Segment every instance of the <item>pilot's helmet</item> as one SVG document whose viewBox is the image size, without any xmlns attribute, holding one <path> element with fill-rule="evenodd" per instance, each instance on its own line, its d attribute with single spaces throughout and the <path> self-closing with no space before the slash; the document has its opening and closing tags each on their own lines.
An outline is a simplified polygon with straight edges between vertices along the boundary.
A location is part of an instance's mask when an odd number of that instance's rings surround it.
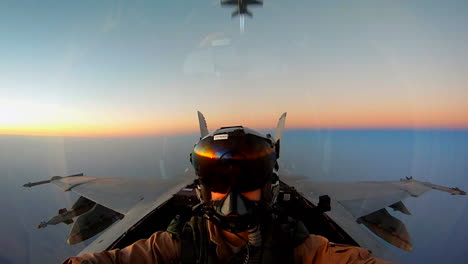
<svg viewBox="0 0 468 264">
<path fill-rule="evenodd" d="M 277 175 L 277 148 L 272 137 L 241 126 L 234 127 L 224 127 L 201 139 L 195 146 L 191 155 L 191 160 L 199 180 L 197 192 L 202 203 L 214 210 L 211 216 L 216 222 L 229 223 L 230 227 L 224 224 L 223 228 L 237 232 L 242 231 L 254 225 L 260 219 L 252 219 L 253 215 L 258 216 L 274 203 L 278 189 L 279 183 Z M 261 201 L 255 202 L 250 201 L 240 194 L 261 188 L 262 194 Z M 211 191 L 228 194 L 226 199 L 211 201 Z M 235 219 L 227 217 L 235 215 Z"/>
</svg>

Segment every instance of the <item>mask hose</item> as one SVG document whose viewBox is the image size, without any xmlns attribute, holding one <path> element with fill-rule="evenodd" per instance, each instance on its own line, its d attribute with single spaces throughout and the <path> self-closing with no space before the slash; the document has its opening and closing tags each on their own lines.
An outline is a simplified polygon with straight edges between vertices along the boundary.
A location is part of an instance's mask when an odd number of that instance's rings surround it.
<svg viewBox="0 0 468 264">
<path fill-rule="evenodd" d="M 253 228 L 248 230 L 248 241 L 243 238 L 236 233 L 234 233 L 235 235 L 246 242 L 246 256 L 244 260 L 243 264 L 245 264 L 249 263 L 250 257 L 250 246 L 253 246 L 258 248 L 260 247 L 262 242 L 260 229 L 259 226 L 257 226 Z M 254 257 L 255 260 L 252 261 L 256 264 L 259 260 Z"/>
<path fill-rule="evenodd" d="M 259 226 L 257 226 L 253 228 L 248 230 L 248 243 L 253 246 L 260 247 L 262 242 L 261 234 Z"/>
</svg>

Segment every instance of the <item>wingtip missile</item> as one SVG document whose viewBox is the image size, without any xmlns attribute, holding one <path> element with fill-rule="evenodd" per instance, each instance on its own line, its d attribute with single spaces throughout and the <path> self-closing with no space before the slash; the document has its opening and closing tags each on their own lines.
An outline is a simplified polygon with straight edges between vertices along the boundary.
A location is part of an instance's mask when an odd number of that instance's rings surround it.
<svg viewBox="0 0 468 264">
<path fill-rule="evenodd" d="M 426 186 L 432 189 L 441 191 L 449 193 L 452 195 L 466 195 L 466 192 L 457 187 L 448 187 L 431 183 L 429 182 L 423 182 L 413 179 L 412 175 L 408 177 L 405 177 L 405 179 L 400 179 L 400 181 L 405 182 L 416 182 Z"/>
<path fill-rule="evenodd" d="M 429 183 L 425 183 L 425 185 L 431 187 L 432 189 L 441 191 L 449 193 L 452 195 L 466 195 L 466 192 L 462 190 L 457 187 L 453 187 L 451 188 L 439 185 Z"/>
<path fill-rule="evenodd" d="M 76 174 L 65 176 L 53 176 L 48 180 L 41 181 L 35 182 L 29 182 L 23 185 L 23 187 L 27 187 L 30 188 L 39 185 L 50 183 L 51 181 L 60 179 L 68 177 L 77 177 L 84 176 L 83 172 L 78 174 Z"/>
<path fill-rule="evenodd" d="M 453 195 L 466 195 L 466 192 L 462 190 L 457 187 L 448 188 L 452 191 L 449 192 Z"/>
<path fill-rule="evenodd" d="M 48 225 L 46 221 L 42 221 L 41 223 L 37 225 L 37 228 L 40 229 L 47 227 L 47 225 Z"/>
<path fill-rule="evenodd" d="M 24 184 L 23 187 L 27 187 L 29 188 L 39 185 L 46 184 L 51 182 L 51 180 L 47 180 L 43 181 L 40 181 L 31 183 L 31 182 Z"/>
</svg>

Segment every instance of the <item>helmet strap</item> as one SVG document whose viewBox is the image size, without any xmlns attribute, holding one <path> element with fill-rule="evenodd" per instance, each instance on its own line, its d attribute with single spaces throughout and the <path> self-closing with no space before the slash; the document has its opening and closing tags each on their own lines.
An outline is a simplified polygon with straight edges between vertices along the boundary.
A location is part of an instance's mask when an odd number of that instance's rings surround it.
<svg viewBox="0 0 468 264">
<path fill-rule="evenodd" d="M 198 183 L 200 184 L 197 184 L 196 189 L 195 187 L 197 197 L 200 201 L 200 202 L 205 204 L 206 203 L 210 202 L 211 198 L 211 193 L 210 189 L 203 184 L 202 183 Z"/>
<path fill-rule="evenodd" d="M 262 200 L 265 201 L 269 206 L 273 205 L 276 201 L 278 195 L 279 189 L 279 178 L 276 171 L 274 171 L 271 178 L 268 182 L 263 185 L 262 190 Z"/>
</svg>

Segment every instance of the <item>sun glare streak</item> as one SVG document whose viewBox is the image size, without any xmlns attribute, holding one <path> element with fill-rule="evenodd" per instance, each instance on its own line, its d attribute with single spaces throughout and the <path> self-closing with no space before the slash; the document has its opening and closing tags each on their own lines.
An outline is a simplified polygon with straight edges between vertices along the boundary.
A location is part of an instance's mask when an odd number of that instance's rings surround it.
<svg viewBox="0 0 468 264">
<path fill-rule="evenodd" d="M 240 16 L 239 20 L 240 18 L 240 32 L 243 33 L 244 33 L 245 25 L 245 20 L 244 15 L 240 15 L 239 18 Z"/>
<path fill-rule="evenodd" d="M 89 108 L 85 110 L 56 104 L 34 103 L 26 101 L 0 101 L 0 135 L 26 135 L 49 136 L 76 136 L 109 137 L 142 136 L 161 135 L 180 134 L 195 131 L 195 123 L 182 116 L 173 115 L 169 120 L 160 115 L 147 115 L 143 114 L 138 111 L 114 111 L 107 109 L 101 109 Z"/>
<path fill-rule="evenodd" d="M 60 110 L 58 105 L 50 104 L 36 104 L 29 102 L 0 102 L 0 122 L 1 126 L 12 126 L 28 124 L 35 124 L 47 122 L 56 119 L 60 116 Z"/>
</svg>

